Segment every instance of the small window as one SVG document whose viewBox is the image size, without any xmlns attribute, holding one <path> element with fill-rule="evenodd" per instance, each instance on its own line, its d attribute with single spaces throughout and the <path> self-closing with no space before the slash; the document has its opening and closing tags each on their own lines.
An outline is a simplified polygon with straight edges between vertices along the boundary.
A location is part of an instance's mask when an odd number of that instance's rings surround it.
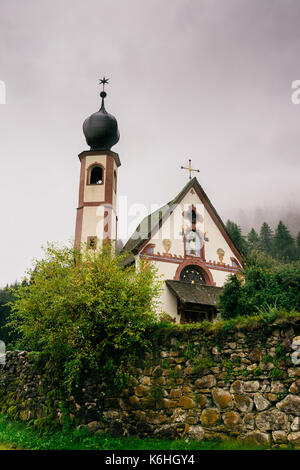
<svg viewBox="0 0 300 470">
<path fill-rule="evenodd" d="M 103 171 L 102 167 L 98 166 L 95 166 L 91 169 L 90 174 L 90 180 L 89 184 L 94 185 L 99 184 L 103 184 Z"/>
<path fill-rule="evenodd" d="M 95 236 L 90 236 L 89 238 L 88 236 L 87 245 L 88 249 L 96 249 L 97 247 L 97 237 Z"/>
<path fill-rule="evenodd" d="M 192 211 L 191 215 L 192 221 L 193 226 L 195 223 L 196 225 L 197 217 L 196 212 L 193 208 Z"/>
</svg>

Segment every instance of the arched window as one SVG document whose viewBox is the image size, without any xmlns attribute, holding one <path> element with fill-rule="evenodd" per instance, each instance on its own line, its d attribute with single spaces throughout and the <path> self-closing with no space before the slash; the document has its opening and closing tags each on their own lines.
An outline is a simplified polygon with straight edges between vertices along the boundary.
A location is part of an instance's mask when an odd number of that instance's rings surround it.
<svg viewBox="0 0 300 470">
<path fill-rule="evenodd" d="M 193 284 L 197 283 L 202 284 L 206 284 L 206 279 L 204 274 L 201 268 L 197 266 L 193 265 L 188 265 L 181 271 L 180 276 L 180 281 L 189 283 Z"/>
<path fill-rule="evenodd" d="M 197 215 L 195 210 L 193 209 L 192 208 L 191 217 L 192 225 L 195 225 L 197 220 Z"/>
<path fill-rule="evenodd" d="M 101 166 L 93 166 L 90 171 L 90 177 L 89 184 L 93 185 L 98 184 L 103 184 L 103 170 Z"/>
</svg>

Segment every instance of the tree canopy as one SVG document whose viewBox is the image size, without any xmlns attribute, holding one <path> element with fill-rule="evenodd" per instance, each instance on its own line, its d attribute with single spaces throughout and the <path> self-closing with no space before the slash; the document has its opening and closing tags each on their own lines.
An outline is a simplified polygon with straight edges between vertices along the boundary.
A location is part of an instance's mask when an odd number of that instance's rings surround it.
<svg viewBox="0 0 300 470">
<path fill-rule="evenodd" d="M 287 226 L 280 220 L 274 232 L 267 222 L 264 222 L 261 227 L 258 234 L 254 228 L 250 230 L 247 236 L 244 236 L 240 227 L 235 223 L 230 220 L 228 220 L 226 224 L 226 228 L 233 241 L 242 255 L 246 258 L 249 253 L 253 250 L 258 250 L 266 254 L 271 256 L 281 262 L 288 262 L 300 260 L 300 231 L 295 239 L 292 235 Z"/>
<path fill-rule="evenodd" d="M 232 318 L 238 316 L 243 316 L 252 315 L 266 311 L 271 308 L 283 309 L 288 312 L 292 311 L 296 311 L 300 312 L 300 262 L 285 263 L 280 263 L 269 256 L 259 252 L 252 252 L 245 263 L 242 276 L 233 275 L 225 285 L 223 290 L 219 298 L 219 306 L 221 314 L 223 318 Z"/>
<path fill-rule="evenodd" d="M 42 351 L 48 354 L 52 361 L 62 361 L 65 366 L 66 381 L 70 386 L 85 367 L 102 368 L 112 374 L 116 383 L 126 376 L 126 365 L 128 360 L 133 358 L 149 344 L 146 332 L 147 328 L 156 322 L 155 308 L 161 285 L 152 266 L 141 262 L 137 270 L 134 266 L 124 268 L 124 255 L 112 255 L 111 248 L 107 245 L 101 250 L 86 250 L 77 251 L 70 247 L 58 248 L 50 244 L 46 249 L 44 258 L 35 262 L 33 268 L 28 271 L 27 284 L 19 287 L 15 293 L 16 300 L 11 307 L 12 311 L 10 324 L 19 335 L 26 350 Z"/>
<path fill-rule="evenodd" d="M 17 336 L 7 325 L 11 312 L 11 308 L 10 304 L 14 299 L 13 291 L 18 289 L 19 285 L 18 283 L 13 284 L 13 285 L 0 289 L 0 340 L 4 341 L 8 349 L 12 344 L 16 342 Z"/>
</svg>

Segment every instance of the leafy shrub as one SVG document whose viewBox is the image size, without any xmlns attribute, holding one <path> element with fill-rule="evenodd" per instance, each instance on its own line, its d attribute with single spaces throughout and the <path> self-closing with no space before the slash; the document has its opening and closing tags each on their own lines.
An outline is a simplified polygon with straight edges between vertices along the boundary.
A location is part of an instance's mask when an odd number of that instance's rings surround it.
<svg viewBox="0 0 300 470">
<path fill-rule="evenodd" d="M 287 264 L 280 264 L 265 255 L 254 253 L 245 264 L 245 268 L 243 274 L 245 279 L 241 279 L 233 275 L 225 286 L 219 298 L 219 307 L 223 318 L 226 319 L 246 315 L 252 315 L 261 311 L 265 311 L 273 307 L 282 308 L 289 312 L 293 310 L 300 311 L 300 266 L 299 262 Z"/>
<path fill-rule="evenodd" d="M 11 286 L 7 286 L 4 288 L 0 289 L 0 340 L 5 341 L 6 347 L 11 349 L 16 343 L 18 339 L 16 333 L 12 329 L 7 326 L 11 312 L 11 304 L 14 300 L 14 296 L 13 292 L 18 289 L 19 285 L 20 284 L 16 283 Z"/>
<path fill-rule="evenodd" d="M 84 249 L 78 251 L 68 247 L 60 249 L 51 244 L 46 248 L 44 259 L 35 262 L 34 266 L 28 273 L 28 283 L 19 287 L 15 294 L 16 299 L 12 306 L 12 320 L 10 324 L 21 337 L 24 348 L 42 352 L 49 355 L 49 362 L 61 362 L 64 366 L 65 380 L 69 387 L 78 379 L 85 368 L 101 368 L 109 372 L 116 384 L 126 378 L 128 360 L 133 360 L 149 343 L 146 332 L 149 327 L 156 323 L 155 306 L 160 290 L 160 283 L 153 268 L 141 262 L 137 270 L 134 266 L 125 268 L 122 262 L 126 255 L 113 255 L 109 246 L 97 251 Z"/>
</svg>

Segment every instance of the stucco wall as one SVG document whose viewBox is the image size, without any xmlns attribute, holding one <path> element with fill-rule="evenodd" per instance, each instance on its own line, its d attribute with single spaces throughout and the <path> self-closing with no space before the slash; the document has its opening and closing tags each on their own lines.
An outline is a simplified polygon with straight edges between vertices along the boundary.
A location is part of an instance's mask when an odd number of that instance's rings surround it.
<svg viewBox="0 0 300 470">
<path fill-rule="evenodd" d="M 151 259 L 151 263 L 158 269 L 158 273 L 163 280 L 171 280 L 175 279 L 175 274 L 185 260 L 184 233 L 187 233 L 191 227 L 191 221 L 183 217 L 183 213 L 188 213 L 193 205 L 196 209 L 197 214 L 204 218 L 196 223 L 196 228 L 199 233 L 205 234 L 206 241 L 204 242 L 205 252 L 205 269 L 211 273 L 212 281 L 218 287 L 222 287 L 233 272 L 228 270 L 232 265 L 232 259 L 235 255 L 218 227 L 195 191 L 192 188 L 183 198 L 179 204 L 172 208 L 170 215 L 164 222 L 161 227 L 154 232 L 148 243 L 152 245 L 154 255 L 162 256 L 166 259 Z M 179 317 L 177 313 L 177 301 L 165 285 L 161 299 L 161 305 L 158 312 L 159 315 L 163 311 L 178 321 Z M 224 251 L 223 265 L 215 265 L 220 262 L 218 252 L 218 248 Z M 202 259 L 197 257 L 189 256 L 188 260 L 191 264 L 196 263 Z M 163 242 L 166 238 L 172 243 L 166 255 L 166 247 Z M 210 263 L 212 267 L 207 266 L 206 263 Z M 137 263 L 140 254 L 137 257 Z M 142 256 L 148 256 L 143 253 Z"/>
</svg>

